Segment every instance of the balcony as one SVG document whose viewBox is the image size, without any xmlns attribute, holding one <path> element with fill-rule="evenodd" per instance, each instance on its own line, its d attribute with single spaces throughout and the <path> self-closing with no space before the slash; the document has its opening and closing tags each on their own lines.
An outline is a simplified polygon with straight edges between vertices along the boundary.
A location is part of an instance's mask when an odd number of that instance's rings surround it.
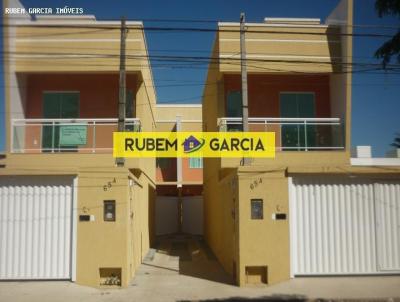
<svg viewBox="0 0 400 302">
<path fill-rule="evenodd" d="M 253 117 L 249 119 L 249 131 L 254 132 L 275 132 L 275 143 L 277 151 L 303 151 L 344 150 L 344 145 L 343 126 L 339 118 L 269 118 L 267 117 L 263 118 Z M 238 131 L 242 131 L 242 118 L 220 118 L 218 123 L 219 127 L 219 131 L 225 132 Z"/>
<path fill-rule="evenodd" d="M 12 119 L 11 132 L 11 153 L 58 153 L 63 152 L 74 153 L 112 153 L 113 147 L 113 132 L 116 132 L 118 128 L 118 118 L 99 118 L 85 119 L 81 118 L 73 119 L 66 119 L 33 118 L 29 119 Z M 139 119 L 135 118 L 126 118 L 126 131 L 132 131 L 136 132 L 141 131 L 141 124 Z"/>
</svg>

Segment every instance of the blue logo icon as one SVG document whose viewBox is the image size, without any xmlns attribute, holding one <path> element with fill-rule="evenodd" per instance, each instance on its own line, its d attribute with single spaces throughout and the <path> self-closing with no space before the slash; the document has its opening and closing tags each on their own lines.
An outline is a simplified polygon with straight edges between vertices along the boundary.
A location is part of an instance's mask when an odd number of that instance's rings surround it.
<svg viewBox="0 0 400 302">
<path fill-rule="evenodd" d="M 182 145 L 184 146 L 184 152 L 186 153 L 190 153 L 198 150 L 204 145 L 205 141 L 206 140 L 202 139 L 199 140 L 192 135 L 191 135 L 187 138 L 186 138 Z"/>
</svg>

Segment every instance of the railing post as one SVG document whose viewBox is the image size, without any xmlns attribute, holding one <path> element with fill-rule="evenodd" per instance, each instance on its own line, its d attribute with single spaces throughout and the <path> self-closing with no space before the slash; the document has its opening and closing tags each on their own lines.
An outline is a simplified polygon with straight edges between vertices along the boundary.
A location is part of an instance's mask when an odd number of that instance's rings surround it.
<svg viewBox="0 0 400 302">
<path fill-rule="evenodd" d="M 304 120 L 304 124 L 305 138 L 305 151 L 308 151 L 308 145 L 307 140 L 308 142 L 307 137 L 307 120 Z"/>
<path fill-rule="evenodd" d="M 41 153 L 43 153 L 43 129 L 44 125 L 43 127 L 43 121 L 40 125 L 40 133 L 39 140 L 38 151 Z"/>
<path fill-rule="evenodd" d="M 55 122 L 53 119 L 52 124 L 52 151 L 50 152 L 54 153 L 54 149 L 55 133 Z"/>
<path fill-rule="evenodd" d="M 13 153 L 14 153 L 14 128 L 15 122 L 16 121 L 12 120 L 10 132 L 10 152 Z"/>
<path fill-rule="evenodd" d="M 92 153 L 95 153 L 96 141 L 96 122 L 94 119 L 93 124 L 93 132 L 92 147 Z"/>
</svg>

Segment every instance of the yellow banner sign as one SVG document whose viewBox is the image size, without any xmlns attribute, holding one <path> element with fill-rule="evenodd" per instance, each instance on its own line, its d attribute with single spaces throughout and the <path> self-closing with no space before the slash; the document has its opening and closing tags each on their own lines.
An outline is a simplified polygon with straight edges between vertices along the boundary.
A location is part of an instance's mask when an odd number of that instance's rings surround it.
<svg viewBox="0 0 400 302">
<path fill-rule="evenodd" d="M 275 157 L 275 132 L 114 132 L 114 137 L 113 156 L 116 157 L 268 157 L 270 158 Z"/>
<path fill-rule="evenodd" d="M 114 132 L 113 137 L 113 156 L 116 157 L 266 157 L 270 158 L 275 157 L 275 132 Z"/>
</svg>

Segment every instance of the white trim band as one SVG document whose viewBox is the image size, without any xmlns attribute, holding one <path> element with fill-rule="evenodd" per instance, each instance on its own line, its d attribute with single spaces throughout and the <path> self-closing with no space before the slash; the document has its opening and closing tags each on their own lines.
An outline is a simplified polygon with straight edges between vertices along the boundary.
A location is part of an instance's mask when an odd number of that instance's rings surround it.
<svg viewBox="0 0 400 302">
<path fill-rule="evenodd" d="M 18 43 L 22 43 L 41 42 L 46 42 L 44 43 L 51 42 L 80 42 L 78 43 L 85 42 L 116 42 L 120 43 L 120 39 L 84 39 L 80 38 L 68 39 L 46 39 L 34 38 L 18 39 L 18 38 L 14 40 Z M 141 42 L 144 40 L 140 39 L 126 39 L 126 42 Z"/>
<path fill-rule="evenodd" d="M 305 40 L 285 39 L 258 39 L 246 38 L 246 42 L 269 42 L 288 43 L 336 43 L 340 43 L 340 41 L 338 40 L 329 41 L 327 40 Z M 221 42 L 237 42 L 241 40 L 237 38 L 236 38 L 222 38 L 218 40 Z"/>
<path fill-rule="evenodd" d="M 245 56 L 248 58 L 279 58 L 298 59 L 314 59 L 327 60 L 331 60 L 331 57 L 327 56 L 309 56 L 289 55 L 254 55 L 250 54 Z M 237 54 L 233 55 L 229 54 L 229 55 L 224 54 L 220 54 L 220 57 L 223 58 L 240 58 L 240 55 Z"/>
</svg>

